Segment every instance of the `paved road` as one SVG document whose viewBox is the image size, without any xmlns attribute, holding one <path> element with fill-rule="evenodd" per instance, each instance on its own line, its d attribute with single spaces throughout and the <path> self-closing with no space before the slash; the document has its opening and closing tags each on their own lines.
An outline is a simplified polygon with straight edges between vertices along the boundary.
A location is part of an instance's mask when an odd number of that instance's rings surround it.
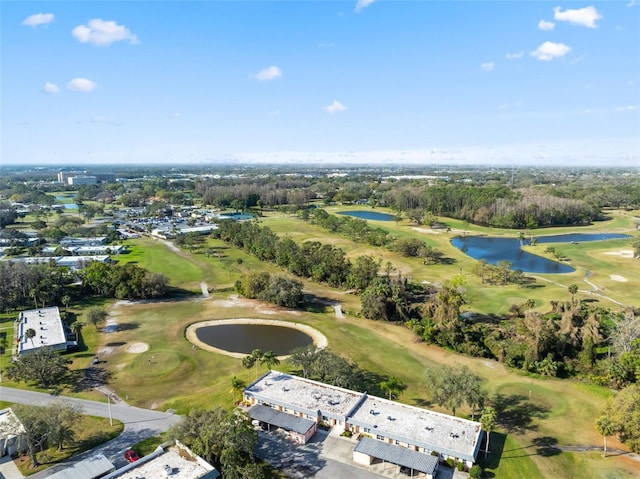
<svg viewBox="0 0 640 479">
<path fill-rule="evenodd" d="M 110 405 L 112 417 L 124 423 L 124 430 L 118 437 L 100 446 L 75 457 L 67 464 L 101 453 L 117 462 L 122 460 L 121 456 L 123 451 L 132 445 L 146 438 L 158 435 L 180 420 L 180 416 L 176 415 L 171 411 L 162 412 L 139 408 L 121 402 Z M 92 401 L 4 387 L 0 387 L 0 400 L 23 404 L 44 405 L 59 401 L 68 402 L 82 408 L 84 414 L 109 418 L 109 405 L 105 402 Z M 40 479 L 48 476 L 60 468 L 62 466 L 56 466 L 29 477 L 33 479 Z M 0 478 L 3 474 L 0 470 Z"/>
</svg>

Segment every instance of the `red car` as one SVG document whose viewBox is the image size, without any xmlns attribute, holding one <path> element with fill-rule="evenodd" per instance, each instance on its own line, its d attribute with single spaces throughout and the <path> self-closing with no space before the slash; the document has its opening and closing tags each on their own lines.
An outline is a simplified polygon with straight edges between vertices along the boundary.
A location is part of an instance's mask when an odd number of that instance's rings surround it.
<svg viewBox="0 0 640 479">
<path fill-rule="evenodd" d="M 139 457 L 135 451 L 131 450 L 128 450 L 124 452 L 124 458 L 130 463 L 132 463 L 140 459 L 139 458 Z"/>
</svg>

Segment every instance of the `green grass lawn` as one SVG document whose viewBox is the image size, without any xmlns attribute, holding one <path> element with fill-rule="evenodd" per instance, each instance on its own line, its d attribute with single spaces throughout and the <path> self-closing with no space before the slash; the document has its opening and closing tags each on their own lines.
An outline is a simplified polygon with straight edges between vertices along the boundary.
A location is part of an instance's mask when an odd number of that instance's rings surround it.
<svg viewBox="0 0 640 479">
<path fill-rule="evenodd" d="M 605 406 L 610 393 L 605 389 L 566 380 L 533 378 L 508 369 L 496 362 L 463 356 L 416 341 L 409 330 L 401 326 L 359 319 L 352 314 L 359 309 L 359 300 L 356 296 L 305 281 L 305 294 L 341 302 L 348 317 L 338 320 L 331 309 L 319 305 L 311 309 L 318 312 L 290 312 L 252 301 L 228 301 L 230 288 L 240 275 L 254 270 L 282 271 L 209 238 L 206 245 L 223 248 L 221 259 L 183 251 L 176 253 L 162 243 L 146 238 L 128 241 L 133 251 L 118 258 L 167 275 L 172 285 L 198 294 L 167 301 L 131 303 L 114 301 L 109 306 L 113 319 L 128 326 L 117 332 L 106 333 L 89 326 L 83 332 L 88 349 L 73 358 L 72 368 L 85 369 L 97 349 L 102 351 L 103 368 L 111 374 L 110 381 L 118 395 L 134 405 L 163 409 L 172 408 L 183 413 L 194 407 L 232 406 L 231 379 L 234 375 L 248 383 L 254 379 L 255 373 L 242 368 L 240 360 L 194 348 L 184 337 L 185 328 L 192 323 L 205 320 L 244 317 L 291 320 L 313 326 L 327 336 L 330 348 L 348 357 L 376 377 L 395 376 L 408 386 L 399 400 L 410 404 L 429 407 L 431 398 L 424 381 L 425 368 L 435 364 L 464 364 L 483 377 L 488 401 L 502 405 L 499 431 L 503 436 L 499 461 L 490 460 L 490 469 L 497 478 L 578 477 L 615 477 L 626 478 L 637 477 L 637 465 L 619 457 L 601 459 L 598 454 L 584 453 L 549 454 L 534 446 L 542 438 L 550 438 L 558 444 L 600 444 L 601 440 L 593 425 L 594 419 Z M 605 254 L 609 249 L 624 248 L 625 243 L 562 245 L 563 251 L 580 270 L 570 275 L 546 275 L 550 282 L 539 281 L 534 288 L 483 285 L 470 272 L 475 262 L 450 245 L 451 235 L 423 233 L 406 222 L 380 224 L 396 235 L 412 236 L 427 240 L 456 261 L 451 265 L 424 266 L 418 259 L 401 258 L 395 253 L 352 242 L 291 217 L 273 214 L 260 220 L 279 234 L 288 234 L 298 241 L 314 239 L 343 247 L 349 257 L 367 253 L 390 261 L 415 281 L 441 282 L 460 274 L 464 277 L 468 309 L 486 313 L 505 314 L 510 304 L 534 298 L 539 310 L 547 310 L 550 299 L 568 299 L 567 285 L 581 282 L 585 270 L 594 271 L 593 282 L 604 286 L 606 293 L 625 299 L 632 295 L 631 284 L 637 284 L 638 265 L 633 264 L 620 271 L 627 263 L 621 258 Z M 615 271 L 629 277 L 629 283 L 610 284 L 603 281 Z M 215 291 L 208 300 L 197 298 L 202 280 Z M 609 226 L 620 230 L 630 225 L 630 219 L 622 216 L 612 219 Z M 148 351 L 137 354 L 126 351 L 136 341 L 150 345 Z M 469 225 L 451 222 L 452 229 Z M 291 371 L 287 364 L 281 364 L 277 369 Z M 476 232 L 488 233 L 490 229 L 474 228 Z M 598 223 L 590 228 L 594 231 L 604 226 Z"/>
</svg>

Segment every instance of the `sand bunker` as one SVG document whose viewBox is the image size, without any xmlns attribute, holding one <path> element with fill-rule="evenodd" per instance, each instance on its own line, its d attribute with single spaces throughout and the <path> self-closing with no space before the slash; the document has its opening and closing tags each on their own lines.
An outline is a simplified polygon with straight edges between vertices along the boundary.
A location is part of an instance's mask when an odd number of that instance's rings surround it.
<svg viewBox="0 0 640 479">
<path fill-rule="evenodd" d="M 632 250 L 620 250 L 618 251 L 614 251 L 606 252 L 603 254 L 620 256 L 627 258 L 633 258 L 634 256 L 634 251 Z"/>
<path fill-rule="evenodd" d="M 619 275 L 610 275 L 610 279 L 614 281 L 621 282 L 625 282 L 629 281 L 624 277 Z"/>
<path fill-rule="evenodd" d="M 284 321 L 264 319 L 236 318 L 238 319 L 216 320 L 212 320 L 200 322 L 190 325 L 186 331 L 186 337 L 188 341 L 202 349 L 237 358 L 244 358 L 247 354 L 227 351 L 222 349 L 216 348 L 201 341 L 197 338 L 196 330 L 201 327 L 223 324 L 252 324 L 271 325 L 287 327 L 299 330 L 311 337 L 315 346 L 319 348 L 325 348 L 328 344 L 327 338 L 317 330 L 309 326 L 303 324 Z M 279 356 L 281 360 L 288 356 Z"/>
<path fill-rule="evenodd" d="M 136 342 L 128 346 L 126 350 L 128 353 L 132 353 L 137 354 L 142 353 L 148 351 L 149 347 L 150 346 L 146 343 L 140 342 Z"/>
</svg>

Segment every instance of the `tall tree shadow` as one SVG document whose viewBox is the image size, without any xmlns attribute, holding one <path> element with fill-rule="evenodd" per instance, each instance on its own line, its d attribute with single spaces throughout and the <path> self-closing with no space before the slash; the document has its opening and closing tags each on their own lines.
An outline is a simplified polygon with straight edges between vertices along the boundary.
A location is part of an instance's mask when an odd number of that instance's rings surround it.
<svg viewBox="0 0 640 479">
<path fill-rule="evenodd" d="M 498 422 L 508 433 L 521 433 L 527 431 L 537 430 L 537 426 L 532 422 L 536 418 L 544 418 L 549 414 L 549 409 L 538 404 L 533 403 L 530 399 L 523 395 L 509 395 L 509 396 L 498 394 L 493 398 L 492 402 L 498 417 Z"/>
<path fill-rule="evenodd" d="M 478 454 L 478 463 L 485 469 L 495 469 L 499 467 L 501 459 L 502 459 L 507 435 L 502 433 L 492 432 L 489 444 L 489 454 L 485 454 L 486 444 L 486 433 L 480 451 Z M 486 478 L 490 476 L 482 476 Z"/>
</svg>

